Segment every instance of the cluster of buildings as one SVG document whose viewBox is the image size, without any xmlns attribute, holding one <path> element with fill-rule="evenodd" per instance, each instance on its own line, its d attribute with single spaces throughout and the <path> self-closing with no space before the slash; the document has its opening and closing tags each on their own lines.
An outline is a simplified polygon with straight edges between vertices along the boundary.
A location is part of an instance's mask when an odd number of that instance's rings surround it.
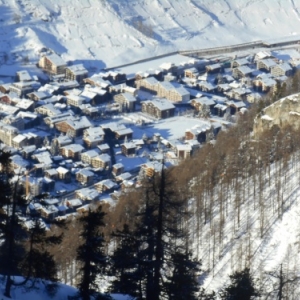
<svg viewBox="0 0 300 300">
<path fill-rule="evenodd" d="M 47 192 L 53 196 L 41 202 L 30 204 L 27 214 L 32 215 L 40 214 L 46 220 L 76 212 L 83 212 L 90 203 L 105 198 L 117 200 L 122 192 L 139 185 L 139 179 L 143 176 L 151 177 L 163 167 L 163 163 L 187 158 L 205 142 L 212 139 L 220 129 L 225 115 L 235 115 L 244 111 L 249 104 L 259 98 L 262 94 L 273 90 L 279 82 L 285 81 L 294 71 L 300 57 L 296 57 L 294 61 L 280 61 L 269 53 L 261 52 L 256 55 L 229 60 L 224 58 L 204 59 L 190 59 L 184 64 L 164 64 L 158 67 L 129 75 L 122 71 L 111 70 L 90 76 L 88 71 L 82 64 L 70 65 L 55 53 L 42 56 L 38 64 L 50 77 L 47 83 L 41 82 L 37 76 L 33 76 L 26 70 L 18 71 L 13 82 L 0 85 L 0 135 L 1 147 L 11 152 L 12 164 L 19 182 L 24 188 L 28 197 Z M 169 140 L 160 133 L 141 137 L 135 135 L 135 127 L 127 126 L 114 121 L 114 116 L 121 114 L 130 115 L 138 112 L 143 120 L 153 120 L 175 118 L 179 111 L 193 109 L 195 117 L 203 119 L 200 124 L 189 129 L 183 128 L 183 136 L 181 140 Z M 140 158 L 133 164 L 121 164 L 116 158 L 120 156 L 126 158 Z M 140 126 L 147 126 L 142 122 Z"/>
</svg>

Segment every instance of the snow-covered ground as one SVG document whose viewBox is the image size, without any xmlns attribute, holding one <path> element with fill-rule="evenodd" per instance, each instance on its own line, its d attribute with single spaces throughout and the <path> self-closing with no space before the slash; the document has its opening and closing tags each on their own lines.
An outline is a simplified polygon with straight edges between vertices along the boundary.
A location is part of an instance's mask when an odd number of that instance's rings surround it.
<svg viewBox="0 0 300 300">
<path fill-rule="evenodd" d="M 116 66 L 178 50 L 199 49 L 259 40 L 274 39 L 285 36 L 300 36 L 300 1 L 291 0 L 124 0 L 0 0 L 0 75 L 14 75 L 16 62 L 24 62 L 28 55 L 30 63 L 36 63 L 44 48 L 52 49 L 66 61 L 81 62 L 92 71 L 97 71 L 103 68 Z M 254 236 L 247 236 L 246 222 L 236 231 L 232 230 L 233 222 L 227 222 L 224 229 L 223 249 L 219 245 L 214 271 L 205 278 L 204 286 L 210 289 L 219 289 L 230 273 L 238 267 L 231 262 L 237 261 L 247 247 L 247 241 L 251 241 L 252 267 L 257 274 L 275 269 L 290 256 L 290 262 L 293 266 L 292 260 L 299 261 L 299 226 L 300 200 L 299 177 L 292 175 L 295 173 L 292 167 L 286 173 L 291 177 L 284 189 L 284 200 L 287 204 L 282 219 L 275 219 L 266 209 L 266 218 L 271 226 L 263 239 L 259 239 L 259 229 Z M 157 123 L 146 133 L 166 132 L 169 138 L 184 134 L 185 130 L 195 125 L 188 122 L 181 117 L 176 117 L 183 122 L 177 127 L 167 123 Z M 253 199 L 250 192 L 248 202 L 243 205 L 240 219 L 252 221 L 253 228 L 259 227 L 257 213 L 249 205 Z M 206 257 L 210 258 L 212 251 L 212 238 L 206 238 L 211 244 L 199 248 L 199 257 L 203 258 L 203 268 L 208 269 Z M 35 296 L 23 292 L 21 288 L 14 291 L 17 299 L 48 299 L 39 293 Z M 277 187 L 274 182 L 265 190 L 264 199 L 273 197 Z M 202 231 L 203 237 L 212 235 L 208 224 Z M 235 210 L 233 205 L 228 208 L 228 220 L 234 216 Z"/>
<path fill-rule="evenodd" d="M 50 300 L 54 299 L 63 300 L 67 300 L 77 295 L 77 288 L 59 283 L 58 283 L 57 287 L 57 291 L 54 295 L 50 295 L 46 292 L 45 283 L 41 280 L 36 279 L 33 287 L 31 280 L 27 285 L 23 286 L 13 286 L 11 289 L 11 298 L 6 298 L 8 297 L 3 296 L 5 285 L 4 277 L 0 274 L 0 290 L 1 300 L 7 300 L 11 299 L 20 300 Z M 126 295 L 116 294 L 111 294 L 112 300 L 128 300 L 133 299 Z M 14 281 L 17 282 L 24 279 L 18 277 L 13 277 Z"/>
<path fill-rule="evenodd" d="M 0 57 L 6 53 L 5 60 L 8 64 L 15 59 L 21 60 L 26 56 L 35 61 L 43 47 L 52 49 L 59 54 L 67 61 L 81 61 L 93 70 L 114 66 L 173 51 L 204 48 L 247 42 L 263 39 L 273 39 L 278 37 L 300 35 L 300 1 L 286 0 L 220 0 L 216 1 L 206 0 L 146 0 L 142 1 L 134 0 L 0 0 Z"/>
</svg>

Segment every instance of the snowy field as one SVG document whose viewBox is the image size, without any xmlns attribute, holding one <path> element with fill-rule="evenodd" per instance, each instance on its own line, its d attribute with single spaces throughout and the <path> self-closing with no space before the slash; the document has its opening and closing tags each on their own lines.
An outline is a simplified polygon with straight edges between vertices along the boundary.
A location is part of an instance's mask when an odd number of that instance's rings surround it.
<svg viewBox="0 0 300 300">
<path fill-rule="evenodd" d="M 52 49 L 63 57 L 66 61 L 83 62 L 90 70 L 95 71 L 107 67 L 112 67 L 142 59 L 174 51 L 205 48 L 248 42 L 264 39 L 275 39 L 279 37 L 300 35 L 300 1 L 280 0 L 265 0 L 261 1 L 251 0 L 220 0 L 216 1 L 206 0 L 148 0 L 142 1 L 130 0 L 0 0 L 0 61 L 3 68 L 17 61 L 22 61 L 26 56 L 35 63 L 44 47 Z"/>
<path fill-rule="evenodd" d="M 66 300 L 71 299 L 68 297 L 74 297 L 77 293 L 77 289 L 74 287 L 58 283 L 57 292 L 52 296 L 46 293 L 44 281 L 40 280 L 35 280 L 34 287 L 26 288 L 26 286 L 30 287 L 32 283 L 29 281 L 27 285 L 23 286 L 16 287 L 12 287 L 11 292 L 11 298 L 8 298 L 2 295 L 4 291 L 5 285 L 4 281 L 4 277 L 0 274 L 0 286 L 1 300 L 7 300 L 11 299 L 22 300 L 50 300 L 54 299 L 61 300 Z M 128 300 L 133 299 L 127 295 L 115 294 L 110 294 L 112 299 L 113 300 Z M 14 277 L 15 282 L 19 282 L 21 278 L 19 277 Z"/>
</svg>

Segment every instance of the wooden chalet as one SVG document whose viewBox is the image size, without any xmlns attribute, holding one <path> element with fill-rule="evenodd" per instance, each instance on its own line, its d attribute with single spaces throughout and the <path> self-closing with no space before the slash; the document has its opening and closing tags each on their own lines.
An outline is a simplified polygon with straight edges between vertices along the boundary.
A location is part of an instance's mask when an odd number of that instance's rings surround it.
<svg viewBox="0 0 300 300">
<path fill-rule="evenodd" d="M 63 74 L 65 74 L 65 70 L 67 66 L 66 62 L 59 56 L 57 54 L 53 53 L 52 54 L 41 57 L 39 61 L 38 66 L 43 69 L 47 72 L 54 75 Z"/>
<path fill-rule="evenodd" d="M 156 78 L 152 77 L 148 77 L 140 80 L 137 80 L 135 83 L 137 89 L 141 89 L 151 93 L 155 95 L 157 94 L 158 89 L 158 85 L 159 81 Z"/>
<path fill-rule="evenodd" d="M 245 58 L 239 58 L 241 59 L 236 59 L 232 61 L 231 66 L 231 68 L 235 68 L 247 65 L 249 64 L 249 61 Z"/>
<path fill-rule="evenodd" d="M 113 98 L 115 102 L 119 104 L 120 110 L 120 112 L 131 112 L 135 111 L 135 107 L 137 100 L 135 96 L 127 92 L 125 93 L 116 94 Z"/>
<path fill-rule="evenodd" d="M 219 103 L 217 103 L 214 107 L 214 114 L 220 117 L 224 117 L 224 116 L 229 109 L 227 105 Z"/>
<path fill-rule="evenodd" d="M 76 118 L 77 117 L 70 117 L 60 122 L 55 123 L 55 126 L 57 130 L 64 133 L 68 133 L 69 136 L 76 137 L 82 135 L 85 129 L 92 127 L 92 123 L 84 116 Z"/>
<path fill-rule="evenodd" d="M 96 147 L 100 150 L 101 154 L 108 153 L 110 152 L 110 148 L 108 144 L 106 143 L 99 145 Z"/>
<path fill-rule="evenodd" d="M 205 142 L 206 140 L 207 133 L 211 130 L 211 126 L 209 122 L 201 122 L 203 123 L 185 131 L 185 140 L 196 140 L 200 143 Z M 179 148 L 180 150 L 181 144 L 177 144 L 175 147 L 178 151 Z M 181 148 L 184 149 L 184 148 L 185 147 Z"/>
<path fill-rule="evenodd" d="M 52 168 L 53 169 L 48 169 L 44 171 L 44 175 L 45 177 L 53 180 L 57 180 L 58 178 L 58 172 L 57 170 Z"/>
<path fill-rule="evenodd" d="M 116 71 L 109 71 L 109 72 L 101 74 L 102 78 L 105 80 L 107 80 L 112 83 L 115 84 L 125 83 L 127 79 L 125 73 L 121 73 Z"/>
<path fill-rule="evenodd" d="M 76 180 L 83 184 L 84 184 L 88 185 L 93 183 L 94 181 L 94 173 L 91 171 L 86 169 L 82 169 L 76 173 Z"/>
<path fill-rule="evenodd" d="M 156 118 L 161 119 L 172 117 L 175 115 L 175 107 L 172 103 L 167 100 L 163 98 L 159 98 L 151 100 L 141 102 L 142 105 L 142 112 L 146 113 Z"/>
<path fill-rule="evenodd" d="M 92 167 L 98 169 L 109 169 L 111 165 L 111 158 L 109 154 L 105 153 L 100 155 L 99 155 L 92 158 L 91 163 Z"/>
<path fill-rule="evenodd" d="M 94 186 L 99 193 L 107 192 L 111 192 L 115 189 L 117 188 L 117 184 L 111 180 L 109 179 L 105 179 L 107 180 L 103 180 L 95 184 Z"/>
<path fill-rule="evenodd" d="M 211 64 L 206 66 L 206 72 L 209 73 L 218 73 L 220 72 L 222 68 L 221 64 L 217 63 L 213 64 Z"/>
<path fill-rule="evenodd" d="M 285 62 L 284 63 L 276 65 L 271 68 L 271 75 L 273 75 L 275 77 L 285 76 L 289 76 L 293 75 L 293 69 L 289 63 Z"/>
<path fill-rule="evenodd" d="M 242 101 L 235 101 L 229 100 L 231 101 L 227 101 L 226 104 L 230 109 L 230 114 L 233 115 L 234 115 L 243 108 L 247 107 L 246 106 L 244 102 Z"/>
<path fill-rule="evenodd" d="M 81 153 L 81 161 L 85 164 L 91 165 L 92 161 L 92 159 L 98 156 L 99 156 L 99 151 L 95 150 L 88 150 L 88 151 Z"/>
<path fill-rule="evenodd" d="M 79 144 L 71 144 L 60 148 L 60 154 L 67 158 L 71 158 L 75 160 L 79 160 L 81 154 L 84 149 L 84 147 Z"/>
<path fill-rule="evenodd" d="M 265 58 L 267 59 L 258 60 L 257 63 L 257 68 L 258 70 L 262 70 L 268 72 L 270 72 L 272 68 L 274 68 L 277 64 L 274 59 L 269 58 Z"/>
<path fill-rule="evenodd" d="M 124 171 L 124 165 L 120 163 L 116 163 L 118 164 L 114 164 L 112 167 L 112 174 L 115 176 L 117 176 L 123 173 Z"/>
<path fill-rule="evenodd" d="M 187 144 L 183 144 L 181 145 L 177 145 L 176 148 L 176 153 L 178 158 L 181 159 L 185 159 L 190 157 L 191 155 L 192 149 L 191 145 Z"/>
<path fill-rule="evenodd" d="M 194 107 L 197 112 L 198 110 L 198 112 L 202 110 L 204 106 L 210 107 L 209 108 L 212 113 L 214 105 L 216 104 L 214 100 L 212 98 L 204 97 L 199 97 L 201 98 L 196 98 L 192 100 L 191 100 L 190 104 Z"/>
<path fill-rule="evenodd" d="M 194 67 L 193 68 L 185 69 L 184 72 L 184 77 L 193 79 L 197 79 L 199 75 L 199 74 L 198 70 Z"/>
<path fill-rule="evenodd" d="M 65 75 L 66 79 L 72 80 L 76 80 L 78 83 L 82 84 L 84 79 L 88 77 L 88 70 L 82 65 L 84 64 L 77 64 L 75 65 L 66 67 L 65 71 Z"/>
<path fill-rule="evenodd" d="M 85 144 L 88 148 L 93 148 L 103 143 L 105 134 L 102 128 L 100 127 L 92 127 L 84 130 L 83 135 L 83 140 Z"/>
<path fill-rule="evenodd" d="M 136 145 L 132 142 L 129 142 L 122 144 L 121 149 L 122 147 L 122 154 L 126 156 L 135 156 L 136 152 Z"/>
<path fill-rule="evenodd" d="M 142 165 L 141 166 L 141 170 L 143 175 L 147 177 L 152 178 L 156 173 L 160 173 L 163 167 L 163 164 L 159 162 L 155 161 L 151 161 L 153 162 L 148 162 Z"/>
<path fill-rule="evenodd" d="M 61 166 L 56 169 L 57 173 L 58 179 L 62 180 L 66 182 L 70 182 L 71 180 L 71 174 L 69 170 Z"/>
<path fill-rule="evenodd" d="M 115 138 L 118 140 L 132 139 L 133 135 L 133 130 L 130 128 L 126 128 L 124 129 L 117 129 L 115 132 Z"/>
<path fill-rule="evenodd" d="M 250 76 L 254 70 L 250 68 L 246 65 L 245 65 L 238 67 L 234 68 L 232 74 L 233 72 L 233 76 L 235 79 L 244 78 Z"/>
</svg>

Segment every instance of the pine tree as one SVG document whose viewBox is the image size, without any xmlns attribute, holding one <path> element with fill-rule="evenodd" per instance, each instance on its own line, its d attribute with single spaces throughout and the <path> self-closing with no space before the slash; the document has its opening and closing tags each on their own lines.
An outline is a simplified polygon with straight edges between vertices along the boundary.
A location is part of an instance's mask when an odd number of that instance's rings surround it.
<svg viewBox="0 0 300 300">
<path fill-rule="evenodd" d="M 19 187 L 18 182 L 12 182 L 13 173 L 11 165 L 10 155 L 11 154 L 0 150 L 0 163 L 1 167 L 0 176 L 0 187 L 1 191 L 0 204 L 0 237 L 3 241 L 0 248 L 0 254 L 2 257 L 1 272 L 6 275 L 5 291 L 4 294 L 6 297 L 10 297 L 10 291 L 13 283 L 12 276 L 20 274 L 18 266 L 24 254 L 24 249 L 20 241 L 25 237 L 25 231 L 22 227 L 17 213 L 19 209 L 25 208 L 25 200 Z"/>
<path fill-rule="evenodd" d="M 124 294 L 129 294 L 135 297 L 141 296 L 140 286 L 141 284 L 139 280 L 140 276 L 139 272 L 140 272 L 139 264 L 137 255 L 138 251 L 138 242 L 133 232 L 129 230 L 129 226 L 125 223 L 123 229 L 124 230 L 113 233 L 113 237 L 118 241 L 118 246 L 111 257 L 111 271 L 112 275 L 116 278 L 112 283 L 111 288 L 110 288 L 112 292 Z"/>
<path fill-rule="evenodd" d="M 62 234 L 58 235 L 47 235 L 47 229 L 39 218 L 35 218 L 31 227 L 28 232 L 28 249 L 27 254 L 22 264 L 22 273 L 25 277 L 25 282 L 31 277 L 35 278 L 39 278 L 52 281 L 53 282 L 57 281 L 57 270 L 55 262 L 53 256 L 49 253 L 48 248 L 53 245 L 57 245 L 61 243 L 62 239 Z"/>
<path fill-rule="evenodd" d="M 83 300 L 90 300 L 92 295 L 93 296 L 97 295 L 97 299 L 108 299 L 106 295 L 97 294 L 97 287 L 96 280 L 97 276 L 102 276 L 105 274 L 108 260 L 108 257 L 104 253 L 104 240 L 103 235 L 100 230 L 100 228 L 105 226 L 104 219 L 105 214 L 102 210 L 101 205 L 95 210 L 89 209 L 89 213 L 79 218 L 79 221 L 83 227 L 79 237 L 82 239 L 82 245 L 77 250 L 77 259 L 81 264 L 80 270 L 81 278 L 78 285 L 79 293 Z"/>
<path fill-rule="evenodd" d="M 200 291 L 199 298 L 197 299 L 202 300 L 214 300 L 218 299 L 216 298 L 217 296 L 215 292 L 213 291 L 210 293 L 206 292 L 205 289 L 202 288 Z"/>
<path fill-rule="evenodd" d="M 239 272 L 236 272 L 232 275 L 230 275 L 231 282 L 229 286 L 225 287 L 220 293 L 221 299 L 232 300 L 241 300 L 239 299 L 248 300 L 253 299 L 253 297 L 259 296 L 259 294 L 255 287 L 255 283 L 253 278 L 251 274 L 250 275 L 250 270 L 251 269 L 247 268 Z"/>
<path fill-rule="evenodd" d="M 199 290 L 199 285 L 197 281 L 197 275 L 200 270 L 200 265 L 198 261 L 192 261 L 190 253 L 181 253 L 180 251 L 176 251 L 175 253 L 171 255 L 172 269 L 171 267 L 172 273 L 169 277 L 169 281 L 167 285 L 167 294 L 169 299 L 176 300 L 191 300 L 198 299 L 197 294 Z"/>
<path fill-rule="evenodd" d="M 171 255 L 174 251 L 175 241 L 179 242 L 182 237 L 182 233 L 180 225 L 185 202 L 175 192 L 176 182 L 172 180 L 171 172 L 165 173 L 166 172 L 163 168 L 160 173 L 155 175 L 152 179 L 145 179 L 143 183 L 144 190 L 141 190 L 141 208 L 137 216 L 137 222 L 135 236 L 138 241 L 138 251 L 136 256 L 138 263 L 138 271 L 136 274 L 140 277 L 136 280 L 141 283 L 139 298 L 150 300 L 157 300 L 166 297 L 166 274 L 168 269 L 173 265 L 170 259 Z"/>
</svg>

